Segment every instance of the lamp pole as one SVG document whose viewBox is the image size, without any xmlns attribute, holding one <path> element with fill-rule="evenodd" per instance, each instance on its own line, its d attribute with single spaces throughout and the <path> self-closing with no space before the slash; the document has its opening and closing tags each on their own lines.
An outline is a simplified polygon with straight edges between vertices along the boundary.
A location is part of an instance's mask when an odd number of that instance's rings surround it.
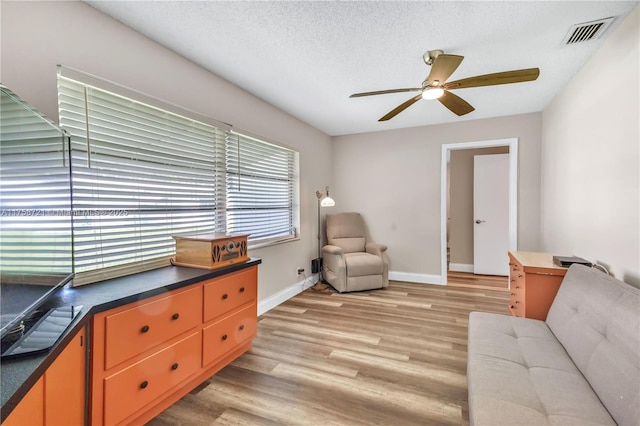
<svg viewBox="0 0 640 426">
<path fill-rule="evenodd" d="M 319 282 L 323 280 L 323 270 L 321 248 L 321 207 L 327 207 L 334 206 L 335 202 L 329 195 L 329 188 L 327 185 L 324 190 L 320 191 L 316 191 L 317 200 L 318 204 L 318 232 L 317 236 L 318 252 L 319 278 Z"/>
<path fill-rule="evenodd" d="M 321 200 L 319 197 L 317 201 L 318 219 L 318 232 L 317 236 L 318 254 L 318 259 L 321 259 L 321 208 L 320 204 Z M 322 269 L 323 268 L 320 268 L 320 274 Z"/>
</svg>

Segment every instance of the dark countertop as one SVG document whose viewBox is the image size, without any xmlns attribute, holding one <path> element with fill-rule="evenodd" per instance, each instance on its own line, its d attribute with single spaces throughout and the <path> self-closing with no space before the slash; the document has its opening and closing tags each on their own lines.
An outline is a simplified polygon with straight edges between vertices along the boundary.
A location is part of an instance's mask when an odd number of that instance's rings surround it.
<svg viewBox="0 0 640 426">
<path fill-rule="evenodd" d="M 213 278 L 260 264 L 262 259 L 252 257 L 249 261 L 233 265 L 216 270 L 211 270 L 171 266 L 78 287 L 68 287 L 58 290 L 43 306 L 49 308 L 72 305 L 83 305 L 82 310 L 55 345 L 49 352 L 18 358 L 3 360 L 0 365 L 1 387 L 0 385 L 1 421 L 5 419 L 68 343 L 82 327 L 88 326 L 92 317 L 97 313 L 184 287 L 204 280 Z"/>
</svg>

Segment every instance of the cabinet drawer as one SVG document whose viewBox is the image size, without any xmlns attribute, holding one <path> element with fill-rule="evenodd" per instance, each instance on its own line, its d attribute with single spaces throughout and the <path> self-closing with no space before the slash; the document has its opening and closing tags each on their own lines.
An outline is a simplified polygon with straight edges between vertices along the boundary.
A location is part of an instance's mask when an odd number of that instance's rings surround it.
<svg viewBox="0 0 640 426">
<path fill-rule="evenodd" d="M 219 317 L 228 312 L 242 305 L 256 300 L 257 292 L 257 268 L 253 267 L 246 270 L 229 275 L 224 277 L 211 280 L 204 285 L 204 307 L 203 322 L 207 322 Z"/>
<path fill-rule="evenodd" d="M 510 277 L 510 298 L 509 305 L 513 315 L 521 317 L 525 317 L 525 307 L 524 303 L 526 298 L 525 291 L 525 283 L 524 274 L 520 268 L 514 270 L 512 269 Z"/>
<path fill-rule="evenodd" d="M 108 349 L 105 354 L 105 369 L 108 369 L 122 362 L 184 332 L 199 325 L 201 319 L 202 291 L 200 287 L 176 293 L 155 301 L 138 305 L 130 309 L 105 317 L 105 344 Z"/>
<path fill-rule="evenodd" d="M 256 336 L 257 324 L 256 309 L 256 305 L 252 304 L 238 312 L 211 325 L 203 329 L 203 367 L 214 361 L 229 351 L 236 348 L 236 346 Z"/>
<path fill-rule="evenodd" d="M 510 286 L 512 286 L 516 283 L 519 282 L 523 282 L 524 280 L 525 273 L 520 266 L 516 264 L 516 265 L 512 266 L 510 272 Z"/>
<path fill-rule="evenodd" d="M 525 292 L 525 285 L 526 281 L 524 278 L 524 274 L 521 274 L 521 275 L 514 278 L 510 285 L 510 292 L 514 293 L 523 298 L 524 298 Z"/>
<path fill-rule="evenodd" d="M 515 316 L 524 317 L 525 313 L 525 308 L 524 297 L 512 294 L 510 297 L 509 305 L 510 309 Z"/>
<path fill-rule="evenodd" d="M 200 367 L 201 337 L 199 332 L 195 332 L 184 339 L 143 360 L 104 379 L 104 424 L 110 425 L 119 423 L 123 420 L 177 385 L 198 371 Z"/>
</svg>

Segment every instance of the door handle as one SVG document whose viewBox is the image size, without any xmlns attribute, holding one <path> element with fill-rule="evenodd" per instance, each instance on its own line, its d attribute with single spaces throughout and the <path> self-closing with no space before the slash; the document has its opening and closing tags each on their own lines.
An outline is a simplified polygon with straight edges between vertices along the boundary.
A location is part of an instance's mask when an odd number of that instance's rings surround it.
<svg viewBox="0 0 640 426">
<path fill-rule="evenodd" d="M 480 224 L 485 222 L 487 221 L 483 220 L 478 219 L 476 220 L 475 221 L 476 224 Z"/>
</svg>

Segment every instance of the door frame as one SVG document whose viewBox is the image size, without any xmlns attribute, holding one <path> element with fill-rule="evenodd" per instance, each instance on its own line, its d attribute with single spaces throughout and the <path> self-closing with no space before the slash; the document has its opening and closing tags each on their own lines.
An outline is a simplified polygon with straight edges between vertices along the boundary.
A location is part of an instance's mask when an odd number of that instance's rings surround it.
<svg viewBox="0 0 640 426">
<path fill-rule="evenodd" d="M 518 190 L 518 138 L 501 139 L 444 144 L 442 145 L 441 168 L 441 284 L 447 285 L 447 238 L 447 169 L 451 151 L 458 150 L 484 148 L 507 146 L 509 149 L 509 250 L 513 251 L 517 250 L 517 242 L 518 216 L 517 212 Z"/>
</svg>

